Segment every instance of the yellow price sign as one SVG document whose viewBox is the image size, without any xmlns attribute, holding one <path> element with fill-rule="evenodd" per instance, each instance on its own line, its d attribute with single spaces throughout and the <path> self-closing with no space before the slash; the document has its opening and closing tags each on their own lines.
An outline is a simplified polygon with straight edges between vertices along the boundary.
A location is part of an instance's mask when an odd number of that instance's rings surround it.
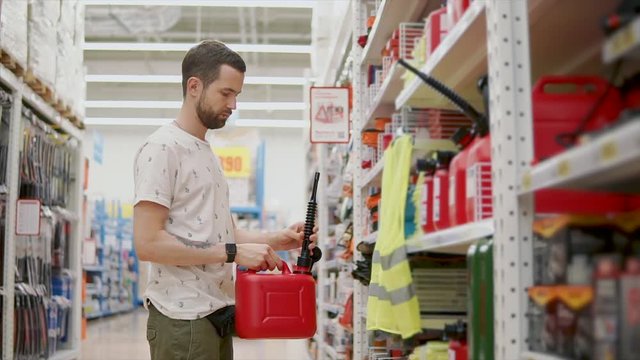
<svg viewBox="0 0 640 360">
<path fill-rule="evenodd" d="M 611 161 L 615 159 L 617 157 L 618 153 L 618 148 L 616 143 L 612 140 L 606 142 L 601 146 L 600 150 L 600 154 L 601 160 L 606 161 Z"/>
<path fill-rule="evenodd" d="M 570 175 L 571 169 L 570 165 L 568 160 L 562 160 L 558 165 L 557 170 L 558 176 L 562 178 L 568 177 Z"/>
<path fill-rule="evenodd" d="M 213 151 L 219 158 L 222 169 L 227 177 L 234 178 L 248 178 L 251 174 L 251 153 L 248 147 L 223 147 L 221 148 L 215 148 Z"/>
<path fill-rule="evenodd" d="M 611 49 L 614 55 L 618 56 L 624 53 L 634 46 L 638 41 L 635 34 L 633 26 L 626 26 L 625 28 L 618 31 L 610 40 L 611 44 Z"/>
</svg>

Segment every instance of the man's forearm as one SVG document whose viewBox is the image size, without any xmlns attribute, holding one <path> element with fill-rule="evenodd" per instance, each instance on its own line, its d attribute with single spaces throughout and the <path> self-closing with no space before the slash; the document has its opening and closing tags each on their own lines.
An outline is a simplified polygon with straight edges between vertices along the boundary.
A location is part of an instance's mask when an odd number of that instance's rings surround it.
<svg viewBox="0 0 640 360">
<path fill-rule="evenodd" d="M 272 240 L 276 234 L 272 233 L 263 233 L 238 229 L 236 227 L 235 233 L 235 237 L 236 243 L 240 244 L 247 243 L 253 243 L 264 244 L 269 245 L 273 247 L 273 242 Z M 281 250 L 275 248 L 273 250 Z"/>
<path fill-rule="evenodd" d="M 140 259 L 144 261 L 148 261 L 161 264 L 170 265 L 183 266 L 200 265 L 214 263 L 222 263 L 226 261 L 226 253 L 224 244 L 218 244 L 203 242 L 198 242 L 186 239 L 176 237 L 163 230 L 161 230 L 153 241 L 144 243 L 136 244 L 136 250 Z"/>
</svg>

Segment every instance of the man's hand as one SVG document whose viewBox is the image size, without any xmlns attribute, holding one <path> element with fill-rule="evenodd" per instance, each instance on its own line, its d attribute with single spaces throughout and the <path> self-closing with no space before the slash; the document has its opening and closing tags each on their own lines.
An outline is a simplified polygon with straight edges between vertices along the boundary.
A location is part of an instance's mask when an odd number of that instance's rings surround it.
<svg viewBox="0 0 640 360">
<path fill-rule="evenodd" d="M 282 261 L 272 248 L 268 245 L 262 244 L 245 243 L 243 244 L 237 244 L 237 253 L 235 259 L 236 264 L 247 267 L 254 270 L 274 270 L 276 267 L 281 270 L 283 269 Z"/>
<path fill-rule="evenodd" d="M 304 239 L 304 230 L 305 222 L 298 222 L 276 233 L 269 239 L 269 243 L 274 250 L 288 250 L 300 248 Z M 315 225 L 313 233 L 310 238 L 311 242 L 308 249 L 312 250 L 316 245 L 317 241 L 317 235 L 318 227 Z"/>
</svg>

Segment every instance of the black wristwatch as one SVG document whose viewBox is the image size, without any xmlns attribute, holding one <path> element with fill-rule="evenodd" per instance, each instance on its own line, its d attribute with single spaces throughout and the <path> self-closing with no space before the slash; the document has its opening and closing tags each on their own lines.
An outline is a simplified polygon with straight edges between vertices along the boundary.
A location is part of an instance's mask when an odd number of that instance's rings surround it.
<svg viewBox="0 0 640 360">
<path fill-rule="evenodd" d="M 227 256 L 227 258 L 226 262 L 229 263 L 233 263 L 235 259 L 235 257 L 237 253 L 237 248 L 235 243 L 227 243 L 226 245 L 225 243 L 225 248 Z"/>
</svg>

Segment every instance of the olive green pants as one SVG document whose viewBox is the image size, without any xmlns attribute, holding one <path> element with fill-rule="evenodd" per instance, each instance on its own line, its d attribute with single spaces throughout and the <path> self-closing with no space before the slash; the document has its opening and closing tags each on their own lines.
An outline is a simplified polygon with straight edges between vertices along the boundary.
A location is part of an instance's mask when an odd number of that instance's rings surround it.
<svg viewBox="0 0 640 360">
<path fill-rule="evenodd" d="M 146 336 L 150 346 L 151 360 L 233 360 L 233 347 L 231 334 L 221 338 L 212 324 L 207 318 L 192 320 L 178 320 L 169 318 L 158 311 L 153 305 L 148 304 L 149 312 Z"/>
</svg>

